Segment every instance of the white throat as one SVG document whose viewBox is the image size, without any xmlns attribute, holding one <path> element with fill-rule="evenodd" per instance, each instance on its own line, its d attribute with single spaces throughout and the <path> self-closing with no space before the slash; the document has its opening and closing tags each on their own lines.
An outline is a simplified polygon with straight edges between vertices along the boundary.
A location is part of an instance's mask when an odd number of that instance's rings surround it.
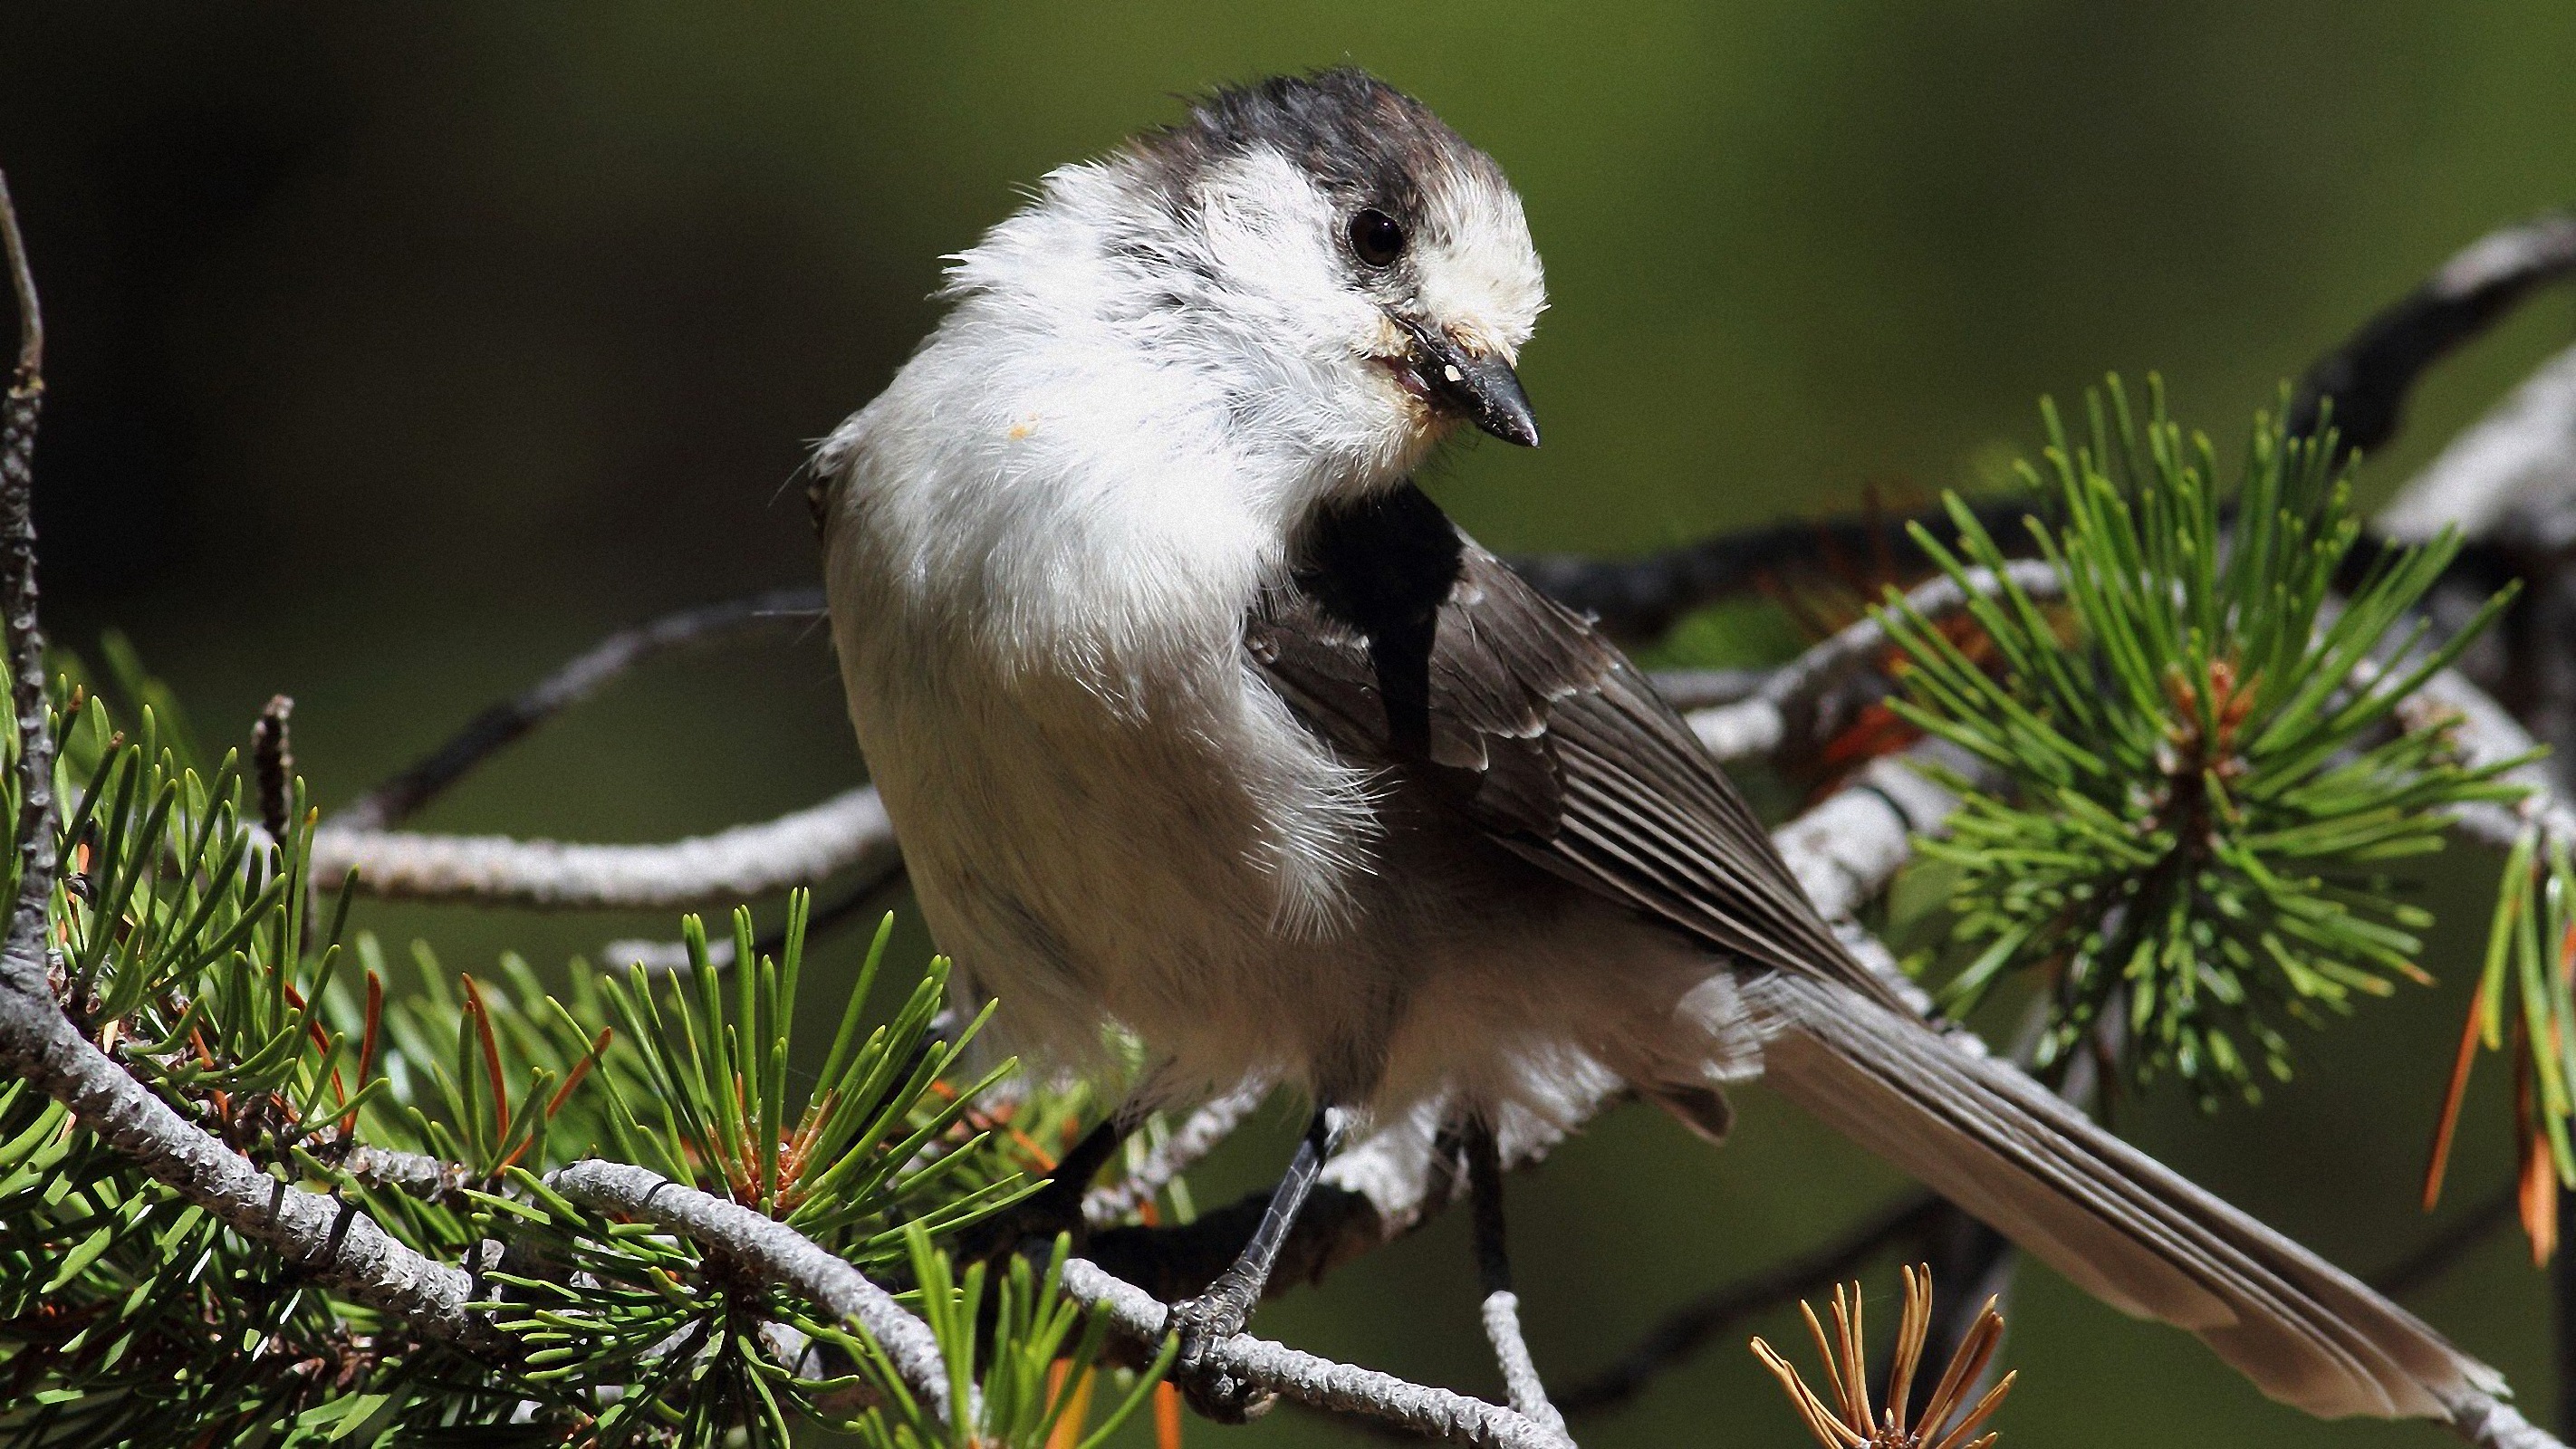
<svg viewBox="0 0 2576 1449">
<path fill-rule="evenodd" d="M 1105 670 L 1102 684 L 1175 648 L 1194 652 L 1225 643 L 1263 580 L 1282 566 L 1283 541 L 1322 498 L 1373 493 L 1406 478 L 1442 436 L 1388 378 L 1356 356 L 1351 339 L 1383 319 L 1336 281 L 1314 237 L 1332 224 L 1325 202 L 1285 158 L 1259 150 L 1211 169 L 1199 188 L 1200 224 L 1187 225 L 1147 195 L 1148 183 L 1128 158 L 1064 168 L 1048 176 L 1040 199 L 955 260 L 947 293 L 957 304 L 887 392 L 826 442 L 817 465 L 845 481 L 886 566 L 927 606 L 1010 660 Z M 1242 275 L 1266 279 L 1258 289 L 1228 284 Z"/>
</svg>

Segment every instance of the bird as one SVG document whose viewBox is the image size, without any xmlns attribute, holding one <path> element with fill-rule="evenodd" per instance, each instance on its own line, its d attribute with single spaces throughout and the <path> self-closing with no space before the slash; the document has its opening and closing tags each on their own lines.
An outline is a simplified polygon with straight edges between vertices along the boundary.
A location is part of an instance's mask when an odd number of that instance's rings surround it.
<svg viewBox="0 0 2576 1449">
<path fill-rule="evenodd" d="M 1504 1114 L 1562 1112 L 1568 1080 L 1608 1077 L 1718 1138 L 1729 1086 L 1755 1078 L 1960 1205 L 2114 1308 L 2187 1328 L 2272 1397 L 2321 1416 L 2445 1417 L 2502 1379 L 2360 1282 L 2123 1142 L 2007 1064 L 1967 1049 L 1852 954 L 1808 901 L 1742 796 L 1637 668 L 1585 618 L 1545 597 L 1458 528 L 1416 481 L 1462 433 L 1535 448 L 1541 433 L 1516 367 L 1547 300 L 1522 201 L 1498 164 L 1406 93 L 1348 67 L 1217 89 L 1103 155 L 1049 172 L 1023 206 L 948 263 L 944 316 L 884 390 L 821 443 L 811 461 L 833 639 L 861 752 L 900 839 L 922 916 L 1018 1050 L 1063 1072 L 1114 1074 L 1137 1043 L 1132 1101 L 1179 1102 L 1266 1076 L 1317 1108 L 1244 1253 L 1201 1294 L 1172 1306 L 1181 1373 L 1216 1404 L 1241 1387 L 1208 1380 L 1207 1349 L 1241 1329 L 1317 1171 L 1350 1135 L 1436 1101 L 1486 1141 Z"/>
</svg>

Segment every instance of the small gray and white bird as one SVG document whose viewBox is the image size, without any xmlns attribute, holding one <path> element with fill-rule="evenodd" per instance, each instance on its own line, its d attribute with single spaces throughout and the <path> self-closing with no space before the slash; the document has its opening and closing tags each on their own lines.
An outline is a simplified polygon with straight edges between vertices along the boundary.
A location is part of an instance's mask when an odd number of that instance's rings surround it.
<svg viewBox="0 0 2576 1449">
<path fill-rule="evenodd" d="M 815 462 L 833 628 L 855 726 L 935 938 L 1001 1007 L 1014 1045 L 1067 1068 L 1105 1068 L 1112 1029 L 1152 1053 L 1143 1091 L 1177 1100 L 1267 1074 L 1324 1107 L 1243 1261 L 1179 1313 L 1186 1362 L 1239 1326 L 1341 1120 L 1389 1120 L 1436 1098 L 1474 1124 L 1557 1108 L 1568 1080 L 1606 1075 L 1714 1130 L 1725 1084 L 1758 1075 L 2120 1309 L 2189 1328 L 2272 1396 L 2321 1415 L 2446 1416 L 2463 1391 L 2500 1392 L 2497 1376 L 2357 1281 L 2120 1142 L 2016 1072 L 1946 1041 L 1845 950 L 1801 893 L 1750 810 L 1679 719 L 1613 646 L 1460 533 L 1409 478 L 1462 424 L 1529 446 L 1539 433 L 1513 367 L 1544 306 L 1542 275 L 1518 198 L 1497 166 L 1418 103 L 1354 70 L 1224 90 L 1102 159 L 1051 172 L 1032 201 L 953 263 L 947 316 L 883 394 L 829 437 Z"/>
</svg>

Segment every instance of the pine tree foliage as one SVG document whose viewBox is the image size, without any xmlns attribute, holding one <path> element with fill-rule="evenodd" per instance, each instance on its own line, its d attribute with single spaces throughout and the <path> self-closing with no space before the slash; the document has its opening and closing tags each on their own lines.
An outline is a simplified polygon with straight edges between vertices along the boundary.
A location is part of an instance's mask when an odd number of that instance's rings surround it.
<svg viewBox="0 0 2576 1449">
<path fill-rule="evenodd" d="M 2315 1022 L 2423 974 L 2414 960 L 2431 917 L 2397 890 L 2401 863 L 2441 848 L 2450 810 L 2467 802 L 2519 799 L 2503 764 L 2467 766 L 2444 731 L 2399 729 L 2395 707 L 2464 650 L 2510 600 L 2497 594 L 2465 629 L 2430 647 L 2417 605 L 2457 552 L 2455 537 L 2379 554 L 2337 605 L 2333 590 L 2361 535 L 2332 433 L 2293 438 L 2276 416 L 2258 416 L 2231 495 L 2209 440 L 2169 420 L 2159 384 L 2141 421 L 2116 377 L 2088 399 L 2085 434 L 2073 438 L 2053 407 L 2043 407 L 2049 447 L 2020 473 L 2056 515 L 2027 522 L 2034 543 L 2063 581 L 2064 605 L 2044 607 L 2003 574 L 2004 550 L 1954 496 L 1955 550 L 1917 528 L 1918 542 L 1970 594 L 1976 640 L 1959 641 L 1895 598 L 1881 616 L 1907 655 L 1900 714 L 1967 751 L 2007 783 L 1993 792 L 1954 778 L 1965 799 L 1948 839 L 1924 842 L 1924 853 L 1954 865 L 1957 933 L 1979 951 L 1941 985 L 1944 1003 L 1961 1012 L 2013 972 L 2034 977 L 2052 1009 L 2037 1059 L 2050 1066 L 2108 1025 L 2140 1080 L 2171 1071 L 2204 1101 L 2259 1096 L 2258 1074 L 2289 1076 L 2288 1022 Z M 1991 594 L 1969 586 L 1978 569 L 1995 571 Z"/>
<path fill-rule="evenodd" d="M 576 962 L 560 997 L 515 957 L 489 979 L 447 971 L 424 946 L 399 970 L 372 937 L 347 934 L 348 891 L 317 891 L 306 870 L 313 816 L 296 799 L 290 838 L 271 842 L 250 821 L 239 757 L 205 768 L 150 704 L 122 729 L 98 694 L 66 687 L 56 695 L 64 867 L 51 904 L 63 1002 L 82 1032 L 199 1125 L 285 1182 L 332 1192 L 424 1256 L 474 1265 L 477 1306 L 514 1346 L 486 1355 L 436 1342 L 320 1287 L 151 1178 L 22 1081 L 0 1090 L 0 1438 L 25 1444 L 783 1444 L 801 1419 L 835 1424 L 878 1446 L 1046 1443 L 1087 1374 L 1124 1376 L 1112 1417 L 1125 1415 L 1156 1377 L 1101 1364 L 1102 1335 L 1058 1291 L 1054 1267 L 950 1270 L 936 1241 L 1013 1203 L 1083 1101 L 1043 1092 L 1017 1104 L 1007 1130 L 975 1104 L 1008 1064 L 966 1080 L 960 1057 L 980 1024 L 943 1017 L 947 965 L 934 959 L 886 1021 L 866 1010 L 888 939 L 880 928 L 816 1077 L 791 1077 L 807 905 L 794 899 L 782 952 L 759 955 L 747 911 L 731 922 L 740 969 L 715 970 L 697 921 L 684 923 L 693 967 L 664 977 L 600 975 Z M 960 1376 L 982 1367 L 981 1419 L 951 1427 L 922 1405 L 869 1337 L 680 1236 L 575 1205 L 546 1186 L 547 1170 L 592 1154 L 638 1165 L 775 1218 L 887 1282 L 906 1283 Z"/>
</svg>

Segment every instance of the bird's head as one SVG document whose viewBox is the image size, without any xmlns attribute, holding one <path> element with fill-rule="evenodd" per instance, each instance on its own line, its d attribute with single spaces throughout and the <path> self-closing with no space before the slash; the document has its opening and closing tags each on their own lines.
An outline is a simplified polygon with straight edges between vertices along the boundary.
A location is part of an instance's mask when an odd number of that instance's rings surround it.
<svg viewBox="0 0 2576 1449">
<path fill-rule="evenodd" d="M 1057 257 L 1046 285 L 1060 291 L 1079 272 L 1085 317 L 1166 371 L 1220 397 L 1231 428 L 1249 441 L 1314 461 L 1310 487 L 1323 493 L 1373 489 L 1404 477 L 1463 422 L 1523 447 L 1538 444 L 1538 424 L 1513 368 L 1545 302 L 1541 268 L 1518 198 L 1498 166 L 1418 102 L 1353 68 L 1220 90 L 1194 104 L 1182 122 L 1141 136 L 1104 160 L 1052 173 L 1036 204 L 961 261 L 960 289 L 986 291 L 1004 280 L 998 261 L 1015 254 L 1025 276 L 1040 249 Z"/>
</svg>

